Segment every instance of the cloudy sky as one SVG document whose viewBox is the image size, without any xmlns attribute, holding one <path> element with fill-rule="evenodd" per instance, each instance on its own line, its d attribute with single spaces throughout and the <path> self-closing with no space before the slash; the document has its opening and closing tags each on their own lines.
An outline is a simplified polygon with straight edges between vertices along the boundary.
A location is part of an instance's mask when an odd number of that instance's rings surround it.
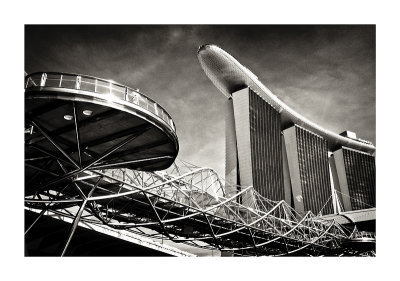
<svg viewBox="0 0 400 281">
<path fill-rule="evenodd" d="M 79 73 L 110 79 L 134 88 L 138 88 L 165 108 L 175 121 L 180 144 L 179 158 L 200 166 L 212 167 L 223 176 L 224 172 L 224 113 L 222 109 L 225 98 L 213 85 L 204 74 L 196 57 L 198 46 L 207 43 L 217 44 L 249 69 L 273 92 L 288 105 L 314 122 L 336 133 L 348 130 L 356 132 L 358 137 L 375 142 L 376 103 L 375 96 L 375 26 L 270 26 L 266 25 L 190 26 L 139 26 L 25 26 L 25 71 L 29 73 L 39 71 L 53 71 Z"/>
</svg>

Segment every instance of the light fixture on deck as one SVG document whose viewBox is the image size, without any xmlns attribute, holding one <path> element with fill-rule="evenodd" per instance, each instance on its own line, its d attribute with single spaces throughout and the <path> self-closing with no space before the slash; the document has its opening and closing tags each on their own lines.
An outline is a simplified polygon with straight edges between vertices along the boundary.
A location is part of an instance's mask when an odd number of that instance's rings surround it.
<svg viewBox="0 0 400 281">
<path fill-rule="evenodd" d="M 87 116 L 91 116 L 93 112 L 94 111 L 88 110 L 83 110 L 83 114 Z"/>
<path fill-rule="evenodd" d="M 73 116 L 71 115 L 66 114 L 65 116 L 64 114 L 64 119 L 69 121 L 73 119 Z"/>
</svg>

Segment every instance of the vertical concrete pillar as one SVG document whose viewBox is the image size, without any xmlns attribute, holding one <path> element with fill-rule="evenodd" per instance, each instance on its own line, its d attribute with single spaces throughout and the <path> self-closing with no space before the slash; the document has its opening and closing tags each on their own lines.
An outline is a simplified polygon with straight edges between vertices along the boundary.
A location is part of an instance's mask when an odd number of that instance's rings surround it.
<svg viewBox="0 0 400 281">
<path fill-rule="evenodd" d="M 295 126 L 293 126 L 283 131 L 285 147 L 288 161 L 288 168 L 290 176 L 290 181 L 292 189 L 295 210 L 301 215 L 305 215 L 304 204 L 304 200 L 302 191 L 300 174 L 298 154 L 297 147 L 297 143 Z"/>
<path fill-rule="evenodd" d="M 285 202 L 292 206 L 292 199 L 291 201 L 292 195 L 292 189 L 291 187 L 290 176 L 288 160 L 285 143 L 284 136 L 283 134 L 281 138 L 282 142 L 282 152 L 283 172 L 284 191 L 285 197 Z"/>
<path fill-rule="evenodd" d="M 230 99 L 225 102 L 225 156 L 225 192 L 229 198 L 230 197 L 237 193 L 238 177 L 238 163 L 237 148 L 234 114 L 233 103 L 231 99 Z"/>
<path fill-rule="evenodd" d="M 253 175 L 252 166 L 251 151 L 250 128 L 249 105 L 249 88 L 245 88 L 236 92 L 232 94 L 235 128 L 236 135 L 237 149 L 238 163 L 240 171 L 239 177 L 241 186 L 253 186 Z M 242 203 L 252 208 L 254 204 L 254 198 L 252 192 L 248 192 L 242 196 Z"/>
<path fill-rule="evenodd" d="M 336 192 L 336 197 L 339 202 L 339 205 L 341 206 L 334 206 L 335 208 L 334 212 L 337 213 L 339 213 L 342 209 L 343 205 L 343 201 L 341 192 L 340 187 L 338 175 L 334 156 L 332 155 L 329 159 L 330 170 L 332 178 L 333 184 L 333 188 Z"/>
<path fill-rule="evenodd" d="M 336 169 L 337 181 L 340 188 L 341 195 L 344 208 L 344 211 L 352 211 L 352 209 L 350 197 L 349 190 L 344 163 L 343 149 L 339 149 L 334 152 L 333 153 L 335 167 Z"/>
</svg>

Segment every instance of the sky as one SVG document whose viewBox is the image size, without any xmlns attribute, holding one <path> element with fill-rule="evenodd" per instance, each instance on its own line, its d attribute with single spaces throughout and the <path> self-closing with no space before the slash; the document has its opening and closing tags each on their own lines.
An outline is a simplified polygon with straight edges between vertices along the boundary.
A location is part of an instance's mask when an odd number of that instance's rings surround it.
<svg viewBox="0 0 400 281">
<path fill-rule="evenodd" d="M 376 143 L 376 125 L 375 48 L 375 25 L 326 26 L 274 25 L 175 25 L 81 26 L 77 25 L 61 26 L 25 25 L 25 71 L 29 73 L 40 71 L 66 72 L 84 74 L 109 79 L 139 90 L 165 108 L 175 122 L 180 145 L 179 158 L 199 166 L 213 168 L 224 178 L 225 140 L 224 97 L 206 76 L 201 68 L 196 55 L 199 46 L 208 43 L 217 45 L 229 53 L 254 73 L 262 83 L 289 106 L 315 123 L 336 133 L 346 130 L 356 132 L 356 136 Z"/>
</svg>

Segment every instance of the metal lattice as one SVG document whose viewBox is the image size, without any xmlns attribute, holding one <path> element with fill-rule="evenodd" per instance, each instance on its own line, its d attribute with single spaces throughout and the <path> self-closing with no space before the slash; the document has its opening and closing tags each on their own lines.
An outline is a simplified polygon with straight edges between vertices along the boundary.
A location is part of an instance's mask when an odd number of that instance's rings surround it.
<svg viewBox="0 0 400 281">
<path fill-rule="evenodd" d="M 167 237 L 174 242 L 182 242 L 201 247 L 216 248 L 222 251 L 230 251 L 240 255 L 335 255 L 344 251 L 340 246 L 341 241 L 356 235 L 333 221 L 323 220 L 309 212 L 302 217 L 284 201 L 276 202 L 262 197 L 251 187 L 242 187 L 241 191 L 229 197 L 225 195 L 223 182 L 212 169 L 198 167 L 183 161 L 176 161 L 169 169 L 159 172 L 147 172 L 125 169 L 91 170 L 82 175 L 74 175 L 66 186 L 51 186 L 25 198 L 26 205 L 31 208 L 49 209 L 56 210 L 74 219 L 73 227 L 80 221 L 97 224 L 104 224 L 113 228 L 136 230 L 143 233 L 140 228 L 152 229 L 153 234 L 145 234 L 155 238 Z M 249 192 L 253 196 L 241 196 Z M 249 202 L 239 200 L 247 197 Z"/>
</svg>

